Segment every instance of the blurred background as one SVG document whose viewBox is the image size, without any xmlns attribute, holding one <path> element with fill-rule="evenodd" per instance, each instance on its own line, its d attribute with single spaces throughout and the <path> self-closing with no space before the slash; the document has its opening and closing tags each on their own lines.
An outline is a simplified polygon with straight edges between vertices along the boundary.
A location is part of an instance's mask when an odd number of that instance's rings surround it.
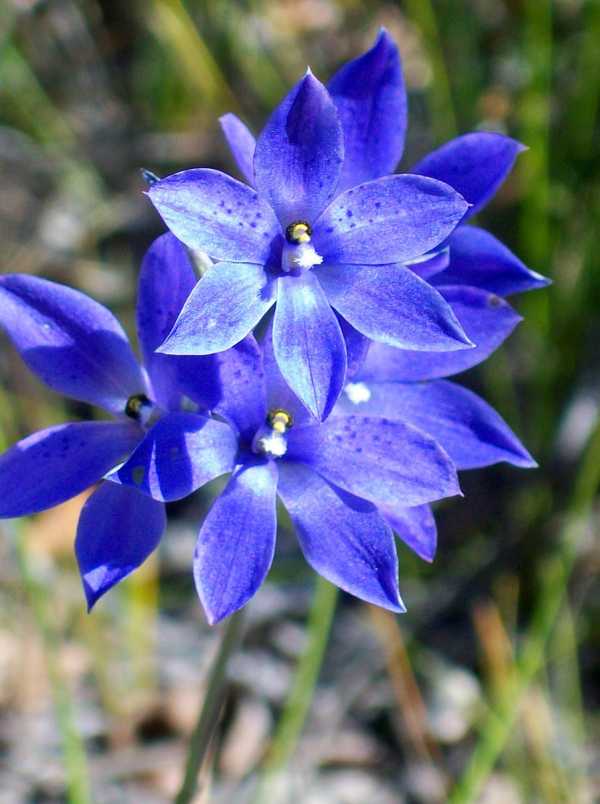
<svg viewBox="0 0 600 804">
<path fill-rule="evenodd" d="M 197 801 L 241 802 L 262 800 L 319 804 L 590 802 L 600 799 L 598 684 L 600 601 L 597 588 L 600 460 L 600 271 L 596 244 L 600 221 L 600 0 L 288 0 L 131 0 L 0 0 L 0 204 L 2 271 L 32 273 L 76 286 L 110 307 L 133 331 L 135 288 L 141 256 L 163 226 L 142 193 L 141 166 L 163 174 L 194 165 L 234 171 L 219 132 L 217 116 L 233 110 L 258 131 L 269 111 L 309 65 L 325 81 L 342 62 L 369 48 L 380 25 L 386 25 L 400 46 L 410 94 L 410 123 L 403 169 L 452 136 L 479 128 L 507 132 L 530 147 L 480 221 L 536 270 L 553 278 L 552 288 L 513 300 L 526 319 L 506 345 L 481 367 L 460 378 L 495 405 L 539 460 L 540 469 L 528 472 L 505 466 L 462 474 L 465 497 L 439 506 L 440 552 L 431 566 L 419 561 L 400 543 L 401 589 L 410 612 L 399 619 L 340 594 L 326 647 L 328 611 L 315 611 L 306 627 L 314 580 L 286 528 L 282 531 L 274 570 L 248 610 L 243 646 L 232 659 L 228 699 Z M 0 802 L 164 802 L 172 799 L 181 779 L 187 737 L 193 727 L 220 631 L 208 629 L 194 592 L 190 566 L 194 540 L 208 497 L 205 492 L 172 507 L 170 528 L 158 554 L 87 615 L 73 557 L 74 528 L 85 496 L 28 521 L 0 525 Z M 66 402 L 41 387 L 2 337 L 0 356 L 0 439 L 4 447 L 35 429 L 91 414 L 85 405 Z M 299 741 L 289 724 L 302 725 L 304 706 L 311 702 Z"/>
</svg>

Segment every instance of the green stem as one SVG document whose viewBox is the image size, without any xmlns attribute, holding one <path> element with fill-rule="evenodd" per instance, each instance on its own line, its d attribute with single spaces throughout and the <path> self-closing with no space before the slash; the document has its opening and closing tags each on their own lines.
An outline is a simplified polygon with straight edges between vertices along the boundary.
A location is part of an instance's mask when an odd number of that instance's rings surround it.
<svg viewBox="0 0 600 804">
<path fill-rule="evenodd" d="M 600 484 L 600 423 L 599 419 L 578 473 L 566 523 L 562 531 L 557 554 L 549 559 L 544 566 L 537 605 L 533 615 L 528 635 L 516 663 L 516 669 L 506 688 L 501 700 L 494 710 L 490 711 L 481 730 L 482 736 L 473 753 L 465 772 L 448 799 L 449 804 L 466 804 L 477 800 L 484 784 L 492 771 L 507 742 L 519 712 L 520 705 L 525 693 L 543 666 L 546 647 L 561 608 L 577 555 L 577 546 L 585 535 L 595 496 Z"/>
<path fill-rule="evenodd" d="M 243 618 L 243 608 L 230 616 L 226 623 L 221 644 L 210 673 L 204 701 L 200 711 L 198 721 L 190 740 L 184 777 L 180 790 L 174 800 L 175 804 L 189 804 L 196 795 L 198 775 L 215 731 L 223 703 L 226 683 L 226 669 L 228 661 L 239 640 Z"/>
<path fill-rule="evenodd" d="M 338 595 L 338 589 L 320 576 L 317 576 L 314 596 L 307 624 L 308 640 L 306 648 L 299 661 L 296 674 L 267 757 L 265 761 L 263 771 L 254 800 L 255 802 L 272 801 L 271 791 L 274 777 L 285 768 L 294 752 L 304 725 L 314 693 L 328 640 Z"/>
<path fill-rule="evenodd" d="M 45 590 L 34 577 L 30 567 L 26 542 L 24 538 L 22 524 L 7 525 L 12 532 L 18 564 L 24 587 L 30 600 L 36 624 L 44 645 L 44 649 L 64 755 L 66 778 L 67 797 L 70 804 L 88 804 L 92 801 L 86 755 L 84 744 L 75 724 L 75 713 L 69 690 L 61 674 L 57 653 L 58 637 L 47 616 L 49 601 Z"/>
</svg>

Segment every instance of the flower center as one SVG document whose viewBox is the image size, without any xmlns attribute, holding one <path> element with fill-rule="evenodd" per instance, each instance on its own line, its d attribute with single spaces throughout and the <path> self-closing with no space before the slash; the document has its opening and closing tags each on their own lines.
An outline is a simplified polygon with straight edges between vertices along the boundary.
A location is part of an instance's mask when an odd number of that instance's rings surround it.
<svg viewBox="0 0 600 804">
<path fill-rule="evenodd" d="M 293 419 L 290 413 L 282 409 L 274 409 L 269 412 L 265 423 L 255 434 L 252 444 L 252 451 L 256 454 L 269 458 L 279 458 L 286 454 L 287 448 L 287 431 L 293 426 Z"/>
<path fill-rule="evenodd" d="M 309 224 L 303 221 L 291 223 L 286 229 L 286 240 L 282 254 L 282 270 L 287 273 L 301 273 L 323 262 L 323 258 L 316 252 L 311 242 L 312 231 Z"/>
<path fill-rule="evenodd" d="M 292 244 L 310 243 L 312 232 L 310 225 L 304 221 L 298 221 L 289 225 L 286 229 L 286 240 Z"/>
<path fill-rule="evenodd" d="M 144 427 L 148 426 L 152 422 L 156 415 L 157 409 L 153 402 L 144 394 L 138 394 L 130 397 L 127 401 L 124 412 L 130 418 L 134 420 Z"/>
</svg>

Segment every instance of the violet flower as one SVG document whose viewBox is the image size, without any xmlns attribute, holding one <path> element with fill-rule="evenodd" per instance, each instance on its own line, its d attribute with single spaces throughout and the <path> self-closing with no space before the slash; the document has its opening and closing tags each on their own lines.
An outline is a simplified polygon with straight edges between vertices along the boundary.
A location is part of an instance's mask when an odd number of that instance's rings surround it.
<svg viewBox="0 0 600 804">
<path fill-rule="evenodd" d="M 454 371 L 476 365 L 504 340 L 520 319 L 497 297 L 544 287 L 549 281 L 527 267 L 505 246 L 486 230 L 465 224 L 487 204 L 510 171 L 524 146 L 507 136 L 489 132 L 474 132 L 456 138 L 422 159 L 409 172 L 441 180 L 458 191 L 470 204 L 459 226 L 430 254 L 408 263 L 408 267 L 436 288 L 453 310 L 464 331 L 477 348 L 434 354 L 428 364 L 452 365 Z M 343 131 L 345 155 L 338 190 L 343 190 L 393 174 L 403 154 L 407 119 L 407 98 L 398 48 L 386 30 L 382 28 L 371 50 L 342 67 L 328 84 L 329 93 L 335 104 Z M 222 128 L 241 173 L 250 184 L 254 183 L 253 161 L 256 141 L 245 125 L 231 113 L 221 118 Z M 409 348 L 402 363 L 418 363 L 417 373 L 423 370 L 422 349 L 417 353 Z M 338 297 L 330 295 L 331 303 L 344 315 L 344 308 Z"/>
<path fill-rule="evenodd" d="M 321 423 L 315 421 L 289 389 L 278 370 L 267 337 L 264 351 L 256 344 L 233 382 L 238 392 L 223 403 L 219 412 L 228 422 L 238 447 L 234 470 L 222 494 L 215 501 L 201 526 L 194 558 L 194 574 L 197 590 L 210 623 L 215 623 L 241 607 L 254 595 L 269 571 L 274 553 L 277 527 L 276 504 L 278 495 L 290 516 L 307 562 L 325 578 L 357 597 L 395 611 L 405 610 L 398 591 L 398 564 L 392 531 L 381 511 L 394 512 L 459 493 L 454 465 L 433 438 L 409 424 L 379 416 L 346 416 Z M 165 471 L 149 436 L 109 478 L 161 498 Z"/>
<path fill-rule="evenodd" d="M 183 247 L 170 233 L 157 239 L 145 257 L 141 270 L 136 324 L 144 362 L 138 363 L 123 329 L 107 309 L 80 292 L 53 282 L 26 275 L 0 276 L 0 322 L 30 370 L 53 390 L 104 409 L 114 417 L 113 421 L 83 421 L 52 426 L 23 439 L 0 456 L 0 517 L 9 518 L 33 514 L 68 500 L 99 481 L 146 441 L 151 438 L 163 478 L 169 475 L 159 501 L 126 486 L 102 482 L 83 507 L 77 530 L 76 551 L 89 608 L 111 587 L 141 564 L 157 545 L 165 528 L 165 501 L 181 498 L 211 479 L 232 469 L 238 445 L 228 425 L 191 410 L 218 410 L 226 394 L 236 395 L 229 378 L 246 359 L 246 343 L 220 357 L 180 358 L 154 354 L 195 283 L 195 273 Z"/>
<path fill-rule="evenodd" d="M 346 380 L 347 348 L 342 328 L 350 326 L 368 338 L 402 348 L 432 351 L 460 350 L 472 346 L 442 295 L 403 264 L 443 244 L 469 208 L 461 195 L 444 183 L 424 176 L 388 176 L 338 191 L 344 169 L 344 135 L 336 107 L 327 90 L 309 71 L 277 108 L 255 144 L 243 129 L 236 140 L 257 191 L 222 173 L 207 169 L 187 170 L 157 181 L 147 193 L 173 233 L 190 247 L 203 250 L 218 262 L 197 284 L 160 351 L 173 354 L 211 354 L 227 349 L 248 334 L 274 304 L 273 343 L 277 364 L 288 385 L 317 418 L 327 417 Z"/>
</svg>

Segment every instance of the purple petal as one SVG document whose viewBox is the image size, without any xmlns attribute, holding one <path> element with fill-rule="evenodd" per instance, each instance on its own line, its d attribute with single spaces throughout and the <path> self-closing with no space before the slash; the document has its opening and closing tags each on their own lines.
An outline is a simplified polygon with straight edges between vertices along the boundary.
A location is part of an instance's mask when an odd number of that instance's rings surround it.
<svg viewBox="0 0 600 804">
<path fill-rule="evenodd" d="M 89 612 L 102 595 L 140 566 L 157 547 L 166 526 L 165 505 L 132 489 L 106 482 L 95 491 L 83 507 L 78 524 L 75 549 Z"/>
<path fill-rule="evenodd" d="M 0 322 L 28 367 L 47 385 L 55 391 L 104 408 L 114 414 L 123 414 L 128 397 L 145 391 L 145 382 L 126 335 L 118 322 L 107 309 L 82 293 L 57 283 L 31 276 L 13 274 L 0 277 Z"/>
<path fill-rule="evenodd" d="M 281 462 L 279 471 L 280 478 L 278 491 L 291 518 L 301 547 L 307 561 L 315 571 L 337 586 L 363 600 L 397 612 L 405 611 L 398 589 L 398 562 L 392 533 L 372 504 L 328 483 L 308 468 L 298 464 Z"/>
<path fill-rule="evenodd" d="M 326 89 L 309 71 L 275 110 L 257 141 L 254 162 L 256 185 L 261 196 L 270 202 L 284 228 L 295 221 L 307 221 L 311 225 L 333 197 L 338 183 L 343 157 L 343 135 L 335 107 Z"/>
<path fill-rule="evenodd" d="M 264 580 L 270 568 L 274 554 L 277 523 L 276 510 L 277 468 L 273 461 L 265 464 L 247 466 L 236 470 L 222 494 L 216 499 L 203 524 L 199 534 L 194 557 L 194 575 L 197 591 L 210 624 L 214 624 L 241 608 L 256 592 Z"/>
<path fill-rule="evenodd" d="M 329 82 L 328 88 L 337 109 L 344 135 L 345 158 L 339 189 L 344 189 L 394 172 L 403 152 L 407 118 L 407 98 L 398 49 L 386 30 L 382 29 L 371 49 L 358 58 L 346 63 Z"/>
<path fill-rule="evenodd" d="M 447 455 L 431 437 L 407 424 L 389 419 L 356 415 L 333 417 L 323 424 L 295 427 L 289 431 L 287 457 L 307 464 L 331 482 L 352 493 L 370 500 L 376 504 L 410 507 L 444 497 L 460 493 L 455 470 Z"/>
<path fill-rule="evenodd" d="M 368 265 L 410 261 L 426 253 L 446 239 L 463 217 L 468 206 L 464 199 L 449 186 L 431 179 L 406 174 L 386 177 L 357 186 L 339 195 L 325 211 L 314 228 L 314 246 L 317 252 L 331 262 Z"/>
<path fill-rule="evenodd" d="M 254 190 L 224 174 L 211 169 L 194 169 L 174 174 L 153 184 L 147 193 L 168 227 L 182 241 L 191 248 L 202 250 L 218 260 L 264 264 L 269 259 L 273 239 L 281 234 L 279 225 L 269 205 L 259 198 Z"/>
<path fill-rule="evenodd" d="M 253 162 L 256 143 L 254 137 L 245 124 L 235 114 L 229 113 L 221 117 L 219 121 L 224 135 L 240 172 L 251 186 L 254 184 L 254 173 Z"/>
<path fill-rule="evenodd" d="M 450 251 L 448 245 L 436 252 L 431 252 L 416 260 L 405 264 L 409 268 L 421 278 L 427 280 L 445 270 L 450 263 Z"/>
<path fill-rule="evenodd" d="M 110 422 L 82 422 L 54 426 L 35 433 L 17 443 L 0 456 L 0 518 L 10 518 L 34 514 L 59 504 L 77 495 L 96 482 L 131 452 L 142 438 L 142 431 L 134 424 Z"/>
<path fill-rule="evenodd" d="M 218 361 L 213 357 L 165 356 L 154 351 L 160 346 L 172 329 L 183 306 L 195 286 L 197 280 L 186 248 L 170 233 L 166 233 L 155 240 L 143 259 L 139 281 L 137 307 L 137 329 L 145 364 L 152 386 L 152 398 L 166 410 L 180 410 L 185 395 L 206 409 L 212 408 L 218 398 Z"/>
<path fill-rule="evenodd" d="M 171 501 L 185 497 L 209 481 L 233 469 L 238 448 L 237 439 L 232 429 L 225 423 L 196 414 L 183 412 L 168 414 L 158 421 L 148 432 L 143 440 L 123 465 L 106 477 L 113 482 L 130 486 L 158 500 Z"/>
<path fill-rule="evenodd" d="M 400 539 L 406 543 L 419 557 L 429 562 L 433 561 L 436 552 L 437 542 L 437 528 L 433 513 L 429 504 L 410 508 L 379 508 L 381 514 Z"/>
<path fill-rule="evenodd" d="M 295 425 L 314 421 L 313 417 L 305 406 L 291 389 L 284 379 L 275 358 L 273 346 L 273 326 L 271 321 L 261 341 L 263 355 L 264 375 L 268 410 L 282 409 L 290 413 Z"/>
<path fill-rule="evenodd" d="M 451 306 L 466 335 L 476 344 L 476 348 L 451 352 L 428 352 L 398 349 L 379 343 L 371 344 L 367 357 L 359 375 L 360 379 L 400 381 L 417 381 L 448 376 L 464 371 L 484 360 L 503 343 L 522 319 L 509 304 L 496 295 L 471 287 L 452 286 L 437 288 Z"/>
<path fill-rule="evenodd" d="M 205 355 L 224 351 L 238 343 L 255 327 L 276 300 L 276 284 L 261 265 L 237 263 L 218 263 L 208 270 L 191 293 L 170 333 L 160 348 L 161 353 L 181 355 Z"/>
<path fill-rule="evenodd" d="M 347 381 L 356 375 L 360 370 L 366 358 L 370 343 L 369 339 L 364 336 L 340 315 L 336 315 L 340 326 L 346 347 L 347 361 L 347 368 L 346 377 Z"/>
<path fill-rule="evenodd" d="M 431 435 L 446 451 L 459 470 L 479 468 L 504 461 L 525 468 L 535 467 L 536 463 L 504 421 L 490 406 L 474 393 L 452 382 L 440 380 L 428 383 L 370 382 L 363 383 L 368 392 L 361 395 L 362 402 L 351 390 L 343 395 L 336 409 L 336 415 L 342 412 L 355 415 L 387 417 L 403 421 Z"/>
<path fill-rule="evenodd" d="M 184 304 L 196 284 L 196 278 L 186 249 L 170 232 L 156 239 L 144 258 L 140 277 L 138 299 L 138 330 L 146 365 L 152 381 L 153 397 L 165 410 L 181 411 L 184 396 L 197 403 L 202 410 L 215 410 L 223 414 L 242 434 L 249 426 L 255 430 L 264 419 L 265 405 L 260 350 L 253 336 L 249 336 L 232 348 L 218 354 L 203 356 L 180 356 L 159 354 L 154 351 L 164 340 L 171 330 Z"/>
<path fill-rule="evenodd" d="M 252 334 L 231 349 L 214 356 L 218 363 L 218 398 L 213 407 L 214 412 L 220 414 L 235 427 L 242 440 L 251 440 L 255 432 L 265 421 L 267 413 L 267 405 L 262 351 Z"/>
<path fill-rule="evenodd" d="M 444 285 L 468 285 L 480 288 L 504 297 L 513 294 L 541 288 L 550 284 L 550 280 L 529 269 L 505 246 L 492 235 L 484 230 L 473 226 L 461 226 L 450 236 L 450 261 L 447 268 L 435 276 L 434 283 Z"/>
<path fill-rule="evenodd" d="M 273 327 L 274 354 L 283 377 L 290 387 L 316 418 L 323 419 L 328 415 L 344 385 L 346 370 L 346 355 L 345 344 L 339 324 L 315 276 L 309 271 L 300 276 L 283 277 L 278 280 L 278 298 Z"/>
<path fill-rule="evenodd" d="M 328 263 L 312 271 L 318 278 L 330 303 L 351 325 L 368 338 L 397 347 L 430 351 L 444 351 L 462 349 L 473 346 L 463 331 L 450 306 L 438 292 L 407 268 L 399 264 L 389 265 L 364 266 L 333 264 Z"/>
<path fill-rule="evenodd" d="M 468 210 L 467 217 L 471 217 L 477 213 L 495 193 L 511 170 L 518 155 L 527 148 L 518 142 L 501 134 L 488 132 L 474 132 L 455 138 L 428 155 L 413 168 L 412 173 L 423 175 L 445 182 L 455 189 L 473 206 Z"/>
</svg>

